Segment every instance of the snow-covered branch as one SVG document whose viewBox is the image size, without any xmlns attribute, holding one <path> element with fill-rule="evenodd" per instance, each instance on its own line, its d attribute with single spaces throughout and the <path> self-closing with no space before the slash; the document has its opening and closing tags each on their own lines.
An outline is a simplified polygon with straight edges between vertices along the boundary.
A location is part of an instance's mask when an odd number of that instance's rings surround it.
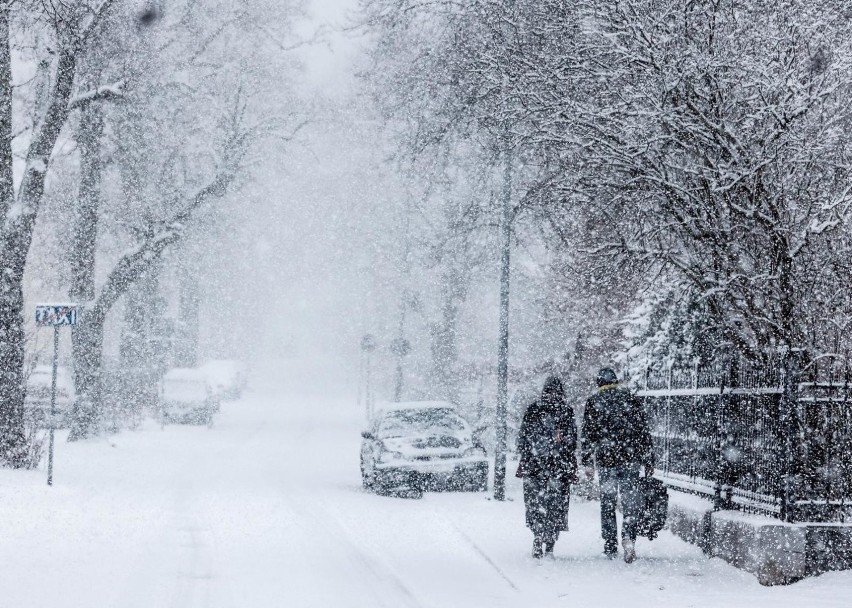
<svg viewBox="0 0 852 608">
<path fill-rule="evenodd" d="M 120 80 L 112 84 L 104 85 L 98 87 L 81 93 L 73 97 L 69 100 L 68 109 L 71 110 L 82 108 L 90 103 L 98 101 L 112 101 L 124 99 L 125 91 L 126 81 Z"/>
<path fill-rule="evenodd" d="M 110 272 L 94 303 L 90 309 L 95 321 L 102 322 L 105 316 L 116 302 L 138 278 L 154 265 L 165 250 L 183 237 L 194 212 L 213 198 L 223 196 L 234 177 L 234 172 L 225 172 L 218 175 L 209 183 L 196 192 L 173 217 L 164 223 L 143 241 L 123 254 Z"/>
</svg>

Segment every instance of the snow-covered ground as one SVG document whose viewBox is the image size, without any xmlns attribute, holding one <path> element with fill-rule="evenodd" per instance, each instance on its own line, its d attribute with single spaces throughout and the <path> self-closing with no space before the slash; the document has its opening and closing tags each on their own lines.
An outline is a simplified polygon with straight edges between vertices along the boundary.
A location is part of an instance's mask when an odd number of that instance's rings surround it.
<svg viewBox="0 0 852 608">
<path fill-rule="evenodd" d="M 518 480 L 510 479 L 510 502 L 496 503 L 483 494 L 427 494 L 421 501 L 378 496 L 361 490 L 358 459 L 362 415 L 345 387 L 335 387 L 334 367 L 280 362 L 261 372 L 241 401 L 225 403 L 214 428 L 149 425 L 143 430 L 83 444 L 57 443 L 56 486 L 47 488 L 44 472 L 0 471 L 0 606 L 30 608 L 301 607 L 531 607 L 782 607 L 849 606 L 852 601 L 852 573 L 832 573 L 787 587 L 762 588 L 753 576 L 737 570 L 666 533 L 652 543 L 639 541 L 640 560 L 631 566 L 603 559 L 596 502 L 572 505 L 571 531 L 558 542 L 555 559 L 538 562 L 529 557 L 531 538 L 524 525 Z"/>
</svg>

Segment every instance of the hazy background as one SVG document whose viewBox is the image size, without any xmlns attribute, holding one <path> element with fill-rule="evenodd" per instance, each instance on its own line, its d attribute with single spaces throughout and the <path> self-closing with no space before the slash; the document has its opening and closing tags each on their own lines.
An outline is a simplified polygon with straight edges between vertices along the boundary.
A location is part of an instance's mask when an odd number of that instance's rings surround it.
<svg viewBox="0 0 852 608">
<path fill-rule="evenodd" d="M 255 167 L 238 194 L 233 229 L 221 239 L 212 239 L 202 276 L 209 277 L 210 308 L 225 305 L 229 322 L 222 325 L 213 311 L 203 329 L 202 349 L 245 349 L 244 357 L 347 355 L 357 365 L 358 341 L 363 333 L 380 329 L 386 315 L 398 305 L 392 298 L 398 256 L 395 213 L 401 198 L 388 146 L 359 87 L 356 72 L 362 59 L 363 38 L 352 29 L 356 0 L 323 0 L 309 4 L 310 17 L 297 28 L 305 39 L 316 38 L 294 52 L 301 63 L 302 81 L 298 83 L 298 98 L 305 108 L 305 124 L 295 140 L 286 145 L 269 147 L 260 166 Z"/>
</svg>

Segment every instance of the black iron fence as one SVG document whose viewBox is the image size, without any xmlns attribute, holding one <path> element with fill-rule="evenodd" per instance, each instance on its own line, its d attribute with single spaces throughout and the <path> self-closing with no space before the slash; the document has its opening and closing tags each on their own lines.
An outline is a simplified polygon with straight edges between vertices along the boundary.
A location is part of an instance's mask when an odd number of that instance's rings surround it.
<svg viewBox="0 0 852 608">
<path fill-rule="evenodd" d="M 681 369 L 648 369 L 637 393 L 644 401 L 650 418 L 660 474 L 672 488 L 710 496 L 718 509 L 735 509 L 770 514 L 786 521 L 852 521 L 852 370 L 848 357 L 831 355 L 808 362 L 803 356 L 791 356 L 761 365 L 743 361 Z"/>
</svg>

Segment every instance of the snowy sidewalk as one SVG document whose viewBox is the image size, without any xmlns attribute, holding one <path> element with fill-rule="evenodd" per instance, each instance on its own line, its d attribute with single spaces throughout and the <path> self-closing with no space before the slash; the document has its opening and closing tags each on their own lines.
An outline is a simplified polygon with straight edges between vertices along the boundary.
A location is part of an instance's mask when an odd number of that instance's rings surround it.
<svg viewBox="0 0 852 608">
<path fill-rule="evenodd" d="M 324 385 L 302 370 L 265 376 L 272 379 L 241 401 L 225 405 L 214 429 L 151 425 L 144 430 L 84 444 L 58 443 L 55 488 L 44 486 L 44 472 L 0 471 L 0 605 L 25 608 L 302 607 L 593 607 L 758 607 L 847 606 L 852 595 L 852 573 L 832 573 L 788 587 L 763 588 L 754 578 L 665 533 L 656 541 L 639 540 L 639 561 L 631 566 L 602 558 L 597 503 L 573 502 L 570 532 L 558 542 L 555 558 L 537 562 L 528 556 L 532 537 L 524 527 L 519 482 L 510 479 L 508 502 L 496 503 L 483 494 L 432 493 L 417 501 L 379 496 L 361 490 L 358 467 L 361 418 L 349 397 L 322 394 L 304 387 Z"/>
</svg>

